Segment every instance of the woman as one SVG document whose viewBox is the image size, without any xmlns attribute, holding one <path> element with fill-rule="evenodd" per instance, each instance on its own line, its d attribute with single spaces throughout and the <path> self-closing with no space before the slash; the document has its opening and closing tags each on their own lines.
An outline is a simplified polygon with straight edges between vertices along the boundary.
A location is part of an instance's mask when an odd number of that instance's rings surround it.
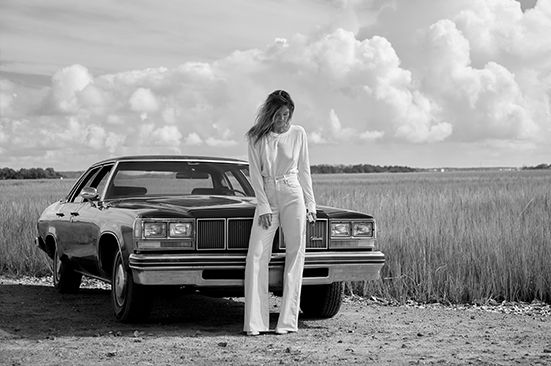
<svg viewBox="0 0 551 366">
<path fill-rule="evenodd" d="M 270 94 L 259 110 L 255 125 L 247 132 L 251 183 L 255 192 L 257 202 L 249 244 L 245 275 L 245 314 L 244 331 L 253 336 L 269 330 L 269 307 L 268 266 L 270 259 L 273 240 L 278 227 L 281 226 L 286 244 L 286 252 L 284 272 L 284 287 L 280 313 L 275 333 L 282 334 L 297 331 L 301 288 L 305 254 L 306 238 L 306 220 L 313 223 L 316 219 L 316 206 L 312 189 L 306 133 L 301 126 L 290 124 L 294 109 L 294 104 L 289 94 L 281 89 Z"/>
</svg>

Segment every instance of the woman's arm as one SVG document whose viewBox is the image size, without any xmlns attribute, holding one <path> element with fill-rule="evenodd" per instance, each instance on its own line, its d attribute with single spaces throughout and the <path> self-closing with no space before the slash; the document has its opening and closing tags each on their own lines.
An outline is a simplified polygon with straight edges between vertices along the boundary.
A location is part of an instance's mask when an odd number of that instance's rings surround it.
<svg viewBox="0 0 551 366">
<path fill-rule="evenodd" d="M 253 141 L 249 140 L 248 149 L 249 172 L 251 183 L 257 199 L 257 207 L 258 215 L 271 214 L 272 212 L 267 196 L 264 189 L 264 183 L 263 178 L 261 174 L 261 166 L 259 150 L 259 145 L 257 144 L 255 145 Z"/>
<path fill-rule="evenodd" d="M 310 168 L 308 147 L 307 136 L 305 131 L 301 126 L 301 145 L 298 160 L 298 178 L 301 185 L 304 194 L 306 206 L 309 213 L 313 213 L 315 216 L 316 210 L 316 205 L 312 185 L 311 175 Z"/>
</svg>

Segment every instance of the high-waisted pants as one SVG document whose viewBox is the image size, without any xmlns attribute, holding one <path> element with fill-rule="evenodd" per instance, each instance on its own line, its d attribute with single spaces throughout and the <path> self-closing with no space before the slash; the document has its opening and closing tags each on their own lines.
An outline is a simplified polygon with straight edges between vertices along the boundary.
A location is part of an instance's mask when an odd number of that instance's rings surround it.
<svg viewBox="0 0 551 366">
<path fill-rule="evenodd" d="M 245 304 L 244 331 L 254 331 L 263 332 L 269 330 L 269 271 L 268 267 L 272 251 L 272 246 L 275 234 L 280 225 L 282 229 L 286 248 L 285 263 L 283 281 L 283 294 L 279 317 L 276 330 L 297 331 L 306 241 L 306 211 L 303 193 L 296 175 L 264 179 L 264 188 L 272 210 L 272 221 L 268 230 L 259 225 L 259 214 L 255 212 L 246 262 L 245 279 Z"/>
</svg>

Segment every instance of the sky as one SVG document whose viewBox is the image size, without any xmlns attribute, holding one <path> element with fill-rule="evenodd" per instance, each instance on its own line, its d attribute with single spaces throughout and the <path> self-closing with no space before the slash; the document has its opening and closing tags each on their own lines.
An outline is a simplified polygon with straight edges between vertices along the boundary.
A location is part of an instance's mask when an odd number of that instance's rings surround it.
<svg viewBox="0 0 551 366">
<path fill-rule="evenodd" d="M 0 168 L 52 167 L 57 170 L 83 170 L 92 163 L 109 157 L 139 154 L 178 154 L 246 158 L 246 131 L 253 125 L 258 107 L 272 90 L 286 89 L 297 104 L 292 123 L 302 125 L 308 133 L 311 164 L 353 164 L 400 165 L 423 168 L 438 167 L 530 166 L 551 161 L 551 1 L 547 0 L 278 0 L 162 0 L 95 0 L 1 0 L 0 5 Z"/>
</svg>

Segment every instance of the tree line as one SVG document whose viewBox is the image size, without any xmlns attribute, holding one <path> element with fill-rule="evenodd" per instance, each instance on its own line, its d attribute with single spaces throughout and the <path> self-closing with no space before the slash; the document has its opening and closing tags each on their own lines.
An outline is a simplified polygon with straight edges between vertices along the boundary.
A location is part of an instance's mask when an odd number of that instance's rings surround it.
<svg viewBox="0 0 551 366">
<path fill-rule="evenodd" d="M 28 168 L 30 169 L 22 168 L 17 171 L 13 169 L 5 167 L 0 169 L 0 180 L 15 179 L 58 179 L 63 177 L 61 173 L 56 172 L 53 168 L 45 168 L 47 169 L 39 168 Z"/>
<path fill-rule="evenodd" d="M 526 170 L 530 170 L 547 169 L 551 169 L 551 164 L 547 164 L 543 163 L 535 166 L 523 167 L 522 169 Z"/>
<path fill-rule="evenodd" d="M 320 165 L 311 165 L 311 172 L 314 174 L 327 174 L 350 173 L 368 173 L 391 172 L 413 172 L 420 170 L 404 166 L 382 166 L 366 164 L 346 165 L 334 165 L 322 164 Z M 65 177 L 70 178 L 74 178 L 79 176 L 81 172 L 67 172 L 61 173 L 57 172 L 52 168 L 33 168 L 27 169 L 23 168 L 18 171 L 7 167 L 0 169 L 0 180 L 17 179 L 57 179 Z"/>
<path fill-rule="evenodd" d="M 419 171 L 419 169 L 412 168 L 404 166 L 382 166 L 366 164 L 346 165 L 333 165 L 324 164 L 320 165 L 311 165 L 311 172 L 315 174 L 325 174 L 348 173 L 368 173 L 391 172 L 412 172 Z"/>
</svg>

